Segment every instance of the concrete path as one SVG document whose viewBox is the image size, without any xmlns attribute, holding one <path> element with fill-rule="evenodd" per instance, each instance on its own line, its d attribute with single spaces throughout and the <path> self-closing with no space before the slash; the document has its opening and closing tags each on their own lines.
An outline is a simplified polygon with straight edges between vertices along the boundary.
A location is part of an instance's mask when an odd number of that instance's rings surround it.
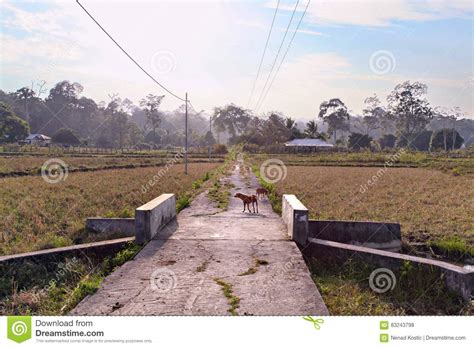
<svg viewBox="0 0 474 348">
<path fill-rule="evenodd" d="M 200 194 L 189 207 L 178 214 L 177 219 L 166 226 L 133 260 L 126 263 L 106 278 L 97 293 L 84 299 L 71 313 L 77 315 L 228 315 L 232 313 L 240 315 L 324 315 L 329 313 L 314 283 L 298 248 L 287 236 L 286 229 L 280 217 L 272 211 L 270 203 L 266 199 L 259 202 L 259 214 L 242 213 L 242 202 L 232 196 L 237 192 L 254 193 L 258 184 L 254 175 L 248 169 L 246 178 L 240 176 L 243 163 L 240 158 L 234 167 L 231 176 L 222 179 L 234 185 L 228 209 L 224 211 L 217 210 L 204 193 Z"/>
</svg>

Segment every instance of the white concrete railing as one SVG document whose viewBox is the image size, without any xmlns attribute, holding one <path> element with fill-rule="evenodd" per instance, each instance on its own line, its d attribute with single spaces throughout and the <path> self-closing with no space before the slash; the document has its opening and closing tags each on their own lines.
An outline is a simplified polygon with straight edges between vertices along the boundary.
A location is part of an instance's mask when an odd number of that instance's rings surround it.
<svg viewBox="0 0 474 348">
<path fill-rule="evenodd" d="M 136 209 L 135 214 L 135 229 L 136 243 L 143 244 L 151 240 L 160 230 L 163 227 L 176 216 L 176 198 L 174 194 L 163 194 Z"/>
</svg>

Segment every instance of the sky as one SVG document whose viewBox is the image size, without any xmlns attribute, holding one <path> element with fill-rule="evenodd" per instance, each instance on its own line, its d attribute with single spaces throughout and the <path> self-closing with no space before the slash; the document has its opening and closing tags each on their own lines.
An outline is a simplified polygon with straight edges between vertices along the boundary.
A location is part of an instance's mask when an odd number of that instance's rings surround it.
<svg viewBox="0 0 474 348">
<path fill-rule="evenodd" d="M 297 32 L 296 28 L 307 4 L 307 0 L 280 1 L 269 43 L 253 95 L 252 89 L 278 1 L 107 1 L 81 0 L 82 4 L 121 45 L 156 79 L 182 99 L 187 92 L 194 108 L 211 112 L 214 107 L 233 103 L 260 113 L 276 110 L 301 121 L 316 118 L 321 102 L 336 97 L 342 99 L 353 114 L 360 114 L 364 106 L 364 99 L 376 93 L 385 105 L 387 96 L 396 84 L 409 80 L 428 84 L 427 97 L 432 106 L 460 107 L 469 118 L 474 118 L 474 59 L 473 27 L 474 1 L 420 1 L 392 0 L 364 1 L 312 0 Z M 83 95 L 106 103 L 115 92 L 136 102 L 148 94 L 166 95 L 162 105 L 163 110 L 173 110 L 183 102 L 170 95 L 154 83 L 126 57 L 74 1 L 0 1 L 0 89 L 10 92 L 45 80 L 48 90 L 58 81 L 67 80 L 84 85 Z M 285 33 L 296 4 L 296 10 L 286 38 Z M 268 92 L 261 92 L 268 78 Z M 287 48 L 294 33 L 294 41 Z M 275 68 L 269 76 L 274 61 Z M 275 59 L 280 46 L 280 55 Z"/>
</svg>

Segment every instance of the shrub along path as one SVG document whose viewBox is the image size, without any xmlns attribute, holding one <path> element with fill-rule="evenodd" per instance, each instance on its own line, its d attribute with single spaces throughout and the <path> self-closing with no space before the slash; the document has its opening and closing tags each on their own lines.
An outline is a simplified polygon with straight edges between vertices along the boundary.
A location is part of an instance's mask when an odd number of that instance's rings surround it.
<svg viewBox="0 0 474 348">
<path fill-rule="evenodd" d="M 70 313 L 77 315 L 290 315 L 328 315 L 327 309 L 312 279 L 301 254 L 295 243 L 288 239 L 285 227 L 281 218 L 273 212 L 267 199 L 259 202 L 259 214 L 242 213 L 242 201 L 233 197 L 236 192 L 253 193 L 258 185 L 256 178 L 250 170 L 241 170 L 244 162 L 239 158 L 229 176 L 222 179 L 221 190 L 228 190 L 231 196 L 227 210 L 217 209 L 206 193 L 200 195 L 154 238 L 143 249 L 133 260 L 126 263 L 106 278 L 97 293 L 86 298 Z"/>
</svg>

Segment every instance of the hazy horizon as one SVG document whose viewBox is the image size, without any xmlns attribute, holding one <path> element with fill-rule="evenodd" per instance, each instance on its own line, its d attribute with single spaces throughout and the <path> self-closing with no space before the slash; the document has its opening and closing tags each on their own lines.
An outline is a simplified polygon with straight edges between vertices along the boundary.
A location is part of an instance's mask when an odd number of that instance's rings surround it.
<svg viewBox="0 0 474 348">
<path fill-rule="evenodd" d="M 258 113 L 277 110 L 302 122 L 315 117 L 320 103 L 334 97 L 341 98 L 354 115 L 360 114 L 366 97 L 376 93 L 383 102 L 395 85 L 406 80 L 419 81 L 428 84 L 428 99 L 432 106 L 460 107 L 468 118 L 474 118 L 473 87 L 473 40 L 472 24 L 473 6 L 470 1 L 413 2 L 400 0 L 383 2 L 367 1 L 326 2 L 312 1 L 278 75 Z M 211 112 L 213 107 L 231 103 L 253 109 L 258 99 L 296 2 L 281 2 L 260 76 L 250 106 L 248 101 L 272 18 L 276 2 L 253 2 L 245 1 L 131 2 L 89 1 L 80 1 L 129 53 L 159 81 L 181 97 L 186 91 L 196 109 Z M 108 101 L 108 94 L 116 93 L 136 103 L 147 94 L 166 94 L 135 66 L 128 59 L 92 21 L 75 2 L 24 2 L 4 1 L 0 4 L 1 36 L 2 48 L 0 89 L 10 92 L 39 80 L 46 80 L 48 90 L 61 80 L 81 83 L 84 87 L 83 95 L 98 101 Z M 284 51 L 306 5 L 304 1 L 299 3 L 297 12 L 282 50 Z M 171 111 L 183 103 L 167 94 L 161 109 Z"/>
</svg>

